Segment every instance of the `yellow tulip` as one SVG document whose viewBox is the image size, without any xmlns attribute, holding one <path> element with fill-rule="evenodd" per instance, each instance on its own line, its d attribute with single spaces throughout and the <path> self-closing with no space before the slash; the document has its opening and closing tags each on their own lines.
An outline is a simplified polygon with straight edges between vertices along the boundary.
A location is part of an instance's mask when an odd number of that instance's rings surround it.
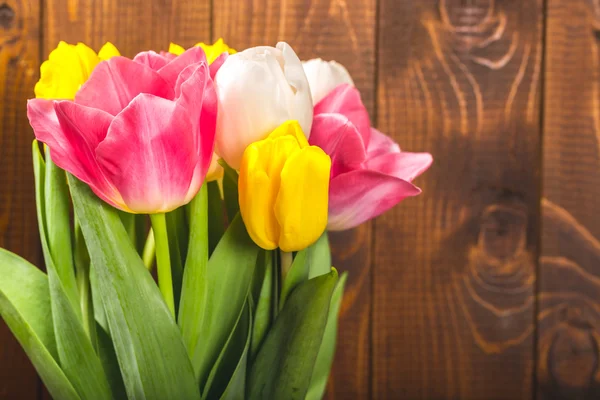
<svg viewBox="0 0 600 400">
<path fill-rule="evenodd" d="M 239 197 L 240 211 L 249 234 L 256 244 L 269 251 L 278 247 L 287 252 L 298 251 L 311 245 L 320 237 L 327 226 L 328 199 L 331 159 L 321 148 L 309 145 L 300 125 L 297 121 L 287 121 L 272 132 L 266 139 L 253 143 L 247 147 L 243 155 L 239 176 Z"/>
<path fill-rule="evenodd" d="M 39 80 L 35 86 L 35 92 L 36 98 L 73 100 L 78 90 L 88 79 L 97 64 L 114 56 L 119 56 L 120 54 L 116 47 L 110 42 L 105 44 L 97 54 L 90 48 L 81 42 L 76 45 L 68 44 L 62 41 L 50 54 L 48 59 L 41 66 L 40 70 L 41 74 Z"/>
<path fill-rule="evenodd" d="M 226 52 L 230 54 L 235 54 L 237 51 L 225 44 L 222 38 L 219 38 L 213 45 L 209 45 L 201 42 L 196 44 L 195 47 L 201 47 L 205 51 L 208 63 L 210 64 L 218 58 L 222 54 Z M 173 54 L 178 55 L 182 54 L 186 50 L 182 46 L 172 43 L 171 43 L 169 48 L 169 52 Z"/>
</svg>

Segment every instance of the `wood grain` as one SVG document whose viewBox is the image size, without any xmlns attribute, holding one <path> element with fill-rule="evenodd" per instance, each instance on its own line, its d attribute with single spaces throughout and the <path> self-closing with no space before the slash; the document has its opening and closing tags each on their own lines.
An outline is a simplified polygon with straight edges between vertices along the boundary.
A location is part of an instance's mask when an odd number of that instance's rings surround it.
<svg viewBox="0 0 600 400">
<path fill-rule="evenodd" d="M 0 147 L 1 151 L 0 156 L 0 246 L 14 252 L 39 265 L 40 257 L 36 218 L 32 164 L 31 159 L 31 143 L 33 139 L 26 115 L 26 99 L 33 97 L 33 87 L 38 75 L 39 55 L 39 0 L 9 0 L 0 3 Z M 35 371 L 3 320 L 0 324 L 0 399 L 35 399 L 38 394 L 38 379 Z"/>
<path fill-rule="evenodd" d="M 547 52 L 545 68 L 544 154 L 542 220 L 543 231 L 539 274 L 538 335 L 538 399 L 596 399 L 600 397 L 600 228 L 600 72 L 600 2 L 593 0 L 576 0 L 568 2 L 549 0 L 547 7 Z"/>
<path fill-rule="evenodd" d="M 306 60 L 317 57 L 337 60 L 347 67 L 362 95 L 363 100 L 370 111 L 374 111 L 376 0 L 259 0 L 253 1 L 221 0 L 214 2 L 214 20 L 213 39 L 223 37 L 225 41 L 238 50 L 259 45 L 273 45 L 282 40 L 290 43 L 301 59 Z M 370 332 L 371 282 L 370 258 L 371 226 L 367 224 L 355 230 L 331 235 L 335 266 L 350 273 L 346 296 L 343 300 L 338 338 L 338 348 L 331 378 L 328 387 L 328 399 L 370 399 L 370 352 L 371 336 Z"/>
<path fill-rule="evenodd" d="M 436 159 L 431 170 L 415 182 L 425 190 L 420 198 L 408 200 L 376 221 L 374 243 L 373 398 L 448 399 L 532 399 L 535 314 L 534 299 L 539 218 L 539 147 L 540 141 L 539 100 L 542 53 L 542 0 L 439 0 L 407 1 L 381 0 L 379 13 L 378 128 L 392 135 L 406 151 L 431 151 Z"/>
<path fill-rule="evenodd" d="M 167 1 L 159 0 L 105 0 L 101 1 L 87 0 L 44 0 L 44 57 L 62 40 L 72 43 L 83 41 L 97 51 L 105 42 L 110 41 L 118 47 L 122 54 L 130 57 L 144 50 L 167 50 L 171 41 L 187 47 L 201 41 L 210 41 L 211 11 L 210 0 L 196 0 L 192 1 L 180 0 Z"/>
</svg>

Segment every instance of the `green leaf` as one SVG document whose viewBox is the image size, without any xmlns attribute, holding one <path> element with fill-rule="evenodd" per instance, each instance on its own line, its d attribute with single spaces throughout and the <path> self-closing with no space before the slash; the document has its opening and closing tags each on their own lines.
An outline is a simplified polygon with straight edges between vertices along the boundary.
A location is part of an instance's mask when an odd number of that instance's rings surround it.
<svg viewBox="0 0 600 400">
<path fill-rule="evenodd" d="M 259 249 L 249 236 L 239 214 L 232 222 L 209 261 L 204 288 L 206 292 L 200 299 L 204 299 L 205 315 L 200 321 L 199 336 L 200 342 L 196 345 L 192 361 L 201 389 L 205 385 L 209 372 L 217 359 L 235 325 L 249 293 L 253 274 Z"/>
<path fill-rule="evenodd" d="M 207 219 L 207 188 L 204 184 L 200 191 L 189 204 L 190 224 L 189 251 L 184 272 L 178 320 L 184 344 L 191 358 L 199 341 L 201 323 L 206 309 L 205 305 L 207 292 L 206 288 L 207 282 L 208 246 L 207 238 L 208 234 Z"/>
<path fill-rule="evenodd" d="M 0 248 L 0 314 L 23 348 L 52 396 L 56 399 L 80 400 L 79 396 L 57 363 L 57 353 L 52 321 L 48 281 L 45 274 L 23 259 Z"/>
<path fill-rule="evenodd" d="M 339 311 L 347 278 L 347 274 L 345 271 L 341 276 L 333 292 L 326 325 L 322 341 L 312 375 L 309 389 L 306 396 L 306 400 L 319 400 L 323 398 L 333 362 L 335 353 Z"/>
<path fill-rule="evenodd" d="M 97 323 L 107 332 L 109 332 L 108 322 L 100 294 L 100 290 L 96 270 L 91 264 L 90 273 L 90 283 L 91 287 L 93 308 L 94 312 L 94 317 Z"/>
<path fill-rule="evenodd" d="M 250 344 L 252 321 L 252 315 L 251 299 L 248 299 L 245 306 L 240 314 L 235 326 L 209 375 L 203 398 L 210 399 L 220 398 L 229 388 L 229 397 L 236 399 L 244 399 L 248 348 Z"/>
<path fill-rule="evenodd" d="M 47 265 L 50 290 L 53 322 L 60 364 L 64 372 L 80 395 L 82 399 L 102 399 L 111 400 L 111 395 L 109 385 L 101 363 L 85 331 L 81 322 L 77 317 L 72 306 L 67 297 L 63 286 L 51 261 Z"/>
<path fill-rule="evenodd" d="M 70 213 L 70 204 L 69 194 L 65 172 L 54 164 L 51 158 L 50 150 L 46 146 L 46 163 L 44 189 L 44 193 L 37 193 L 38 196 L 44 196 L 43 204 L 45 208 L 44 214 L 38 216 L 38 222 L 43 233 L 41 237 L 42 242 L 46 242 L 47 248 L 43 248 L 46 264 L 53 264 L 64 289 L 66 295 L 73 307 L 76 317 L 81 320 L 82 316 L 79 300 L 79 295 L 75 273 L 73 258 L 74 253 L 71 238 Z"/>
<path fill-rule="evenodd" d="M 110 335 L 98 324 L 96 328 L 98 340 L 98 353 L 109 383 L 113 399 L 126 399 L 127 397 L 126 391 L 118 362 L 117 356 Z"/>
<path fill-rule="evenodd" d="M 118 213 L 122 223 L 132 243 L 137 243 L 136 236 L 137 232 L 135 224 L 136 214 L 129 213 L 124 211 L 118 210 Z"/>
<path fill-rule="evenodd" d="M 79 302 L 79 297 L 74 274 L 73 253 L 69 220 L 69 199 L 67 190 L 65 173 L 53 164 L 48 149 L 46 155 L 45 182 L 44 191 L 36 193 L 37 203 L 44 206 L 44 212 L 40 213 L 40 206 L 38 210 L 38 218 L 40 226 L 42 248 L 45 256 L 50 292 L 51 315 L 53 320 L 54 332 L 60 364 L 64 373 L 69 379 L 75 389 L 83 399 L 110 399 L 108 384 L 100 362 L 82 324 L 82 314 Z M 38 149 L 34 147 L 34 160 Z M 61 262 L 61 267 L 57 266 L 56 262 Z M 39 174 L 36 180 L 41 180 Z M 41 184 L 35 188 L 42 188 Z"/>
<path fill-rule="evenodd" d="M 231 378 L 220 400 L 237 400 L 246 398 L 245 397 L 249 350 L 251 337 L 248 333 L 245 343 L 244 349 Z M 248 325 L 247 332 L 250 332 L 252 325 L 252 310 L 249 306 L 248 319 Z"/>
<path fill-rule="evenodd" d="M 310 262 L 309 279 L 329 273 L 332 265 L 331 258 L 331 253 L 329 244 L 328 233 L 326 230 L 321 236 L 316 243 L 311 246 L 312 250 L 310 257 Z"/>
<path fill-rule="evenodd" d="M 75 245 L 74 256 L 76 272 L 76 276 L 80 298 L 82 316 L 82 320 L 86 333 L 89 337 L 95 349 L 97 349 L 96 323 L 95 319 L 90 279 L 90 261 L 89 257 L 79 222 L 75 218 L 74 231 Z"/>
<path fill-rule="evenodd" d="M 209 254 L 212 254 L 225 231 L 224 218 L 223 202 L 218 184 L 215 180 L 207 183 L 208 195 L 208 205 L 209 209 L 208 216 L 209 242 Z"/>
<path fill-rule="evenodd" d="M 225 206 L 228 218 L 231 223 L 239 211 L 238 186 L 238 173 L 223 161 L 223 160 L 219 160 L 224 169 L 223 183 L 223 187 Z"/>
<path fill-rule="evenodd" d="M 250 350 L 250 357 L 253 359 L 261 345 L 274 317 L 273 312 L 273 294 L 275 289 L 273 275 L 274 277 L 275 266 L 273 262 L 273 251 L 269 251 L 261 250 L 257 263 L 257 272 L 262 272 L 261 275 L 255 273 L 255 277 L 260 276 L 261 278 L 256 304 L 256 308 Z"/>
<path fill-rule="evenodd" d="M 282 308 L 291 292 L 300 284 L 308 279 L 310 264 L 310 253 L 312 253 L 312 247 L 305 248 L 297 253 L 287 274 L 283 282 L 282 287 L 279 307 Z"/>
<path fill-rule="evenodd" d="M 322 340 L 333 290 L 337 281 L 337 271 L 333 269 L 329 274 L 323 275 L 304 282 L 293 291 L 266 338 L 251 368 L 249 380 L 248 399 L 304 399 L 309 386 L 313 369 Z"/>
<path fill-rule="evenodd" d="M 76 214 L 81 224 L 96 276 L 95 288 L 100 291 L 100 296 L 107 319 L 129 399 L 199 399 L 199 393 L 187 353 L 177 326 L 161 296 L 160 291 L 131 243 L 115 209 L 104 203 L 93 194 L 88 186 L 69 174 L 69 181 Z"/>
</svg>

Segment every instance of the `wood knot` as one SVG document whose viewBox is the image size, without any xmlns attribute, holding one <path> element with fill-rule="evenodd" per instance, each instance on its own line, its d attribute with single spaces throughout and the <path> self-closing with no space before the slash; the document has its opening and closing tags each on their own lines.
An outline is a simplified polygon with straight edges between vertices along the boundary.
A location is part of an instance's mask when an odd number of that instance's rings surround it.
<svg viewBox="0 0 600 400">
<path fill-rule="evenodd" d="M 439 5 L 442 18 L 455 27 L 459 28 L 467 29 L 470 27 L 475 27 L 485 22 L 494 8 L 494 0 L 442 0 Z"/>
<path fill-rule="evenodd" d="M 484 210 L 481 221 L 481 225 L 478 240 L 478 247 L 486 256 L 500 263 L 504 263 L 519 256 L 526 249 L 526 242 L 528 219 L 526 212 L 522 208 L 506 205 L 491 205 Z"/>
<path fill-rule="evenodd" d="M 13 9 L 8 5 L 4 2 L 0 7 L 0 27 L 1 27 L 7 30 L 11 28 L 15 19 L 15 13 Z"/>
<path fill-rule="evenodd" d="M 598 366 L 598 345 L 590 329 L 569 324 L 555 334 L 549 351 L 548 360 L 548 369 L 554 381 L 559 387 L 578 388 L 586 388 L 592 386 Z"/>
<path fill-rule="evenodd" d="M 599 370 L 599 338 L 596 332 L 597 318 L 594 312 L 585 305 L 568 305 L 564 304 L 555 310 L 554 327 L 541 337 L 539 351 L 539 370 L 540 384 L 544 392 L 553 393 L 560 393 L 561 398 L 598 398 L 597 394 L 600 387 Z"/>
</svg>

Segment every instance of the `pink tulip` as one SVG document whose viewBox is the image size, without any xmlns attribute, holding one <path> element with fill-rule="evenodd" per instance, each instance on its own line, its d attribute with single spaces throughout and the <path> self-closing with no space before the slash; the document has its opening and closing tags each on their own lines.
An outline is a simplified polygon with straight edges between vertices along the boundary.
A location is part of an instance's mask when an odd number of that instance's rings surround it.
<svg viewBox="0 0 600 400">
<path fill-rule="evenodd" d="M 133 60 L 137 62 L 145 65 L 157 71 L 177 57 L 176 55 L 168 52 L 163 52 L 157 53 L 153 51 L 145 51 L 136 55 Z M 212 62 L 209 66 L 211 79 L 214 79 L 214 77 L 229 55 L 228 53 L 223 53 Z"/>
<path fill-rule="evenodd" d="M 347 84 L 341 84 L 315 105 L 314 119 L 309 142 L 322 148 L 331 158 L 332 162 L 329 201 L 328 230 L 343 230 L 352 228 L 385 212 L 405 198 L 417 195 L 422 191 L 410 182 L 428 169 L 433 160 L 431 154 L 402 152 L 397 144 L 390 138 L 370 126 L 368 113 L 361 101 L 358 90 Z"/>
<path fill-rule="evenodd" d="M 135 61 L 122 57 L 115 57 L 98 65 L 89 79 L 78 92 L 74 101 L 57 101 L 37 99 L 28 101 L 28 116 L 37 139 L 48 145 L 55 163 L 89 185 L 98 196 L 110 204 L 122 210 L 135 213 L 160 213 L 169 211 L 189 202 L 199 190 L 210 165 L 214 142 L 217 107 L 216 94 L 204 53 L 201 48 L 193 48 L 177 57 L 146 53 L 137 56 Z"/>
</svg>

